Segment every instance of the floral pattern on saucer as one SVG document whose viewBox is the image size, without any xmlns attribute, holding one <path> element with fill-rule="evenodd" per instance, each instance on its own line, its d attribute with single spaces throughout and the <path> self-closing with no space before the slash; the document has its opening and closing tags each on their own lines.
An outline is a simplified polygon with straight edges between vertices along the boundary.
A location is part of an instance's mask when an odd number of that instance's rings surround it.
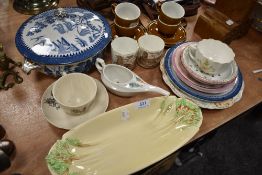
<svg viewBox="0 0 262 175">
<path fill-rule="evenodd" d="M 182 25 L 179 26 L 175 35 L 170 37 L 165 36 L 158 31 L 158 22 L 159 21 L 155 20 L 153 21 L 148 25 L 147 30 L 148 34 L 156 35 L 163 39 L 165 43 L 166 48 L 167 47 L 170 47 L 175 44 L 179 42 L 184 42 L 186 39 L 186 32 Z"/>
<path fill-rule="evenodd" d="M 53 96 L 52 91 L 51 93 L 51 97 L 49 98 L 44 99 L 44 103 L 46 103 L 51 107 L 55 107 L 57 111 L 58 110 L 60 109 L 60 106 L 56 101 Z"/>
<path fill-rule="evenodd" d="M 49 86 L 44 93 L 42 97 L 41 104 L 42 110 L 47 121 L 53 125 L 59 128 L 66 129 L 70 129 L 104 112 L 105 112 L 108 106 L 109 100 L 108 94 L 105 88 L 102 83 L 95 79 L 98 88 L 97 93 L 95 99 L 91 105 L 84 114 L 76 115 L 73 116 L 66 113 L 63 110 L 55 101 L 55 100 L 52 95 L 52 88 L 54 84 L 54 83 Z"/>
<path fill-rule="evenodd" d="M 234 60 L 231 65 L 230 63 L 227 69 L 229 71 L 225 71 L 220 74 L 212 75 L 207 74 L 202 71 L 201 70 L 198 66 L 192 59 L 190 56 L 188 47 L 186 47 L 183 52 L 183 56 L 181 57 L 182 63 L 185 68 L 190 74 L 193 77 L 197 80 L 207 84 L 226 84 L 232 82 L 237 77 L 238 71 L 238 67 L 235 61 Z"/>
</svg>

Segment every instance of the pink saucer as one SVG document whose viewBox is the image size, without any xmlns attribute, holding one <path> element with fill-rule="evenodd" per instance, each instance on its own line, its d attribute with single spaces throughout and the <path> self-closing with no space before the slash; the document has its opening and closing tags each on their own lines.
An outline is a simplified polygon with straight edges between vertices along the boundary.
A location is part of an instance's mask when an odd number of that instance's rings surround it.
<svg viewBox="0 0 262 175">
<path fill-rule="evenodd" d="M 183 65 L 181 59 L 184 50 L 187 46 L 187 45 L 191 43 L 185 43 L 187 44 L 183 44 L 175 49 L 173 52 L 172 59 L 172 66 L 174 71 L 177 75 L 180 80 L 190 87 L 202 92 L 208 93 L 212 94 L 225 93 L 231 90 L 234 86 L 236 82 L 236 80 L 224 85 L 211 85 L 202 83 L 194 79 L 187 71 Z"/>
</svg>

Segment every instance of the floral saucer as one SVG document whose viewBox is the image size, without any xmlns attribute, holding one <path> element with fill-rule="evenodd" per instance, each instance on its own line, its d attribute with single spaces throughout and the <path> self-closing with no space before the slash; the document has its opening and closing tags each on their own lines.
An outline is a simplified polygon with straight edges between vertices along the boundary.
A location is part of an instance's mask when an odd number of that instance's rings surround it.
<svg viewBox="0 0 262 175">
<path fill-rule="evenodd" d="M 213 94 L 216 94 L 228 92 L 232 90 L 236 83 L 236 81 L 233 81 L 228 84 L 222 85 L 214 85 L 204 84 L 195 80 L 187 71 L 184 67 L 181 61 L 181 56 L 182 58 L 183 50 L 191 43 L 184 43 L 175 48 L 172 54 L 172 58 L 171 62 L 174 73 L 176 74 L 181 81 L 190 87 L 202 92 Z"/>
<path fill-rule="evenodd" d="M 235 61 L 234 61 L 230 64 L 229 64 L 227 68 L 224 69 L 227 71 L 224 71 L 220 74 L 211 75 L 207 74 L 200 70 L 200 69 L 193 59 L 191 57 L 189 53 L 189 48 L 187 47 L 184 50 L 182 58 L 181 56 L 182 63 L 185 68 L 190 74 L 193 77 L 197 80 L 204 83 L 209 84 L 227 84 L 233 81 L 234 81 L 237 76 L 238 72 L 238 67 Z"/>
<path fill-rule="evenodd" d="M 52 95 L 52 88 L 54 84 L 54 83 L 49 86 L 44 93 L 42 97 L 41 104 L 42 110 L 48 122 L 55 126 L 59 128 L 66 129 L 70 129 L 104 112 L 105 112 L 108 106 L 109 100 L 108 94 L 104 86 L 99 81 L 95 79 L 98 88 L 96 97 L 94 101 L 85 113 L 76 116 L 72 116 L 64 112 L 56 102 Z"/>
<path fill-rule="evenodd" d="M 186 39 L 186 32 L 182 25 L 181 24 L 177 30 L 176 34 L 170 37 L 168 37 L 162 34 L 158 31 L 158 22 L 159 21 L 155 20 L 153 21 L 148 25 L 147 30 L 148 34 L 151 34 L 156 35 L 163 39 L 165 43 L 166 48 L 167 47 L 170 47 L 175 44 L 179 42 L 184 42 Z"/>
<path fill-rule="evenodd" d="M 146 30 L 142 25 L 138 25 L 137 30 L 136 28 L 135 35 L 132 37 L 136 40 L 137 40 L 142 36 L 146 34 Z M 117 33 L 115 29 L 115 24 L 113 23 L 110 25 L 112 34 L 112 38 L 118 37 Z"/>
</svg>

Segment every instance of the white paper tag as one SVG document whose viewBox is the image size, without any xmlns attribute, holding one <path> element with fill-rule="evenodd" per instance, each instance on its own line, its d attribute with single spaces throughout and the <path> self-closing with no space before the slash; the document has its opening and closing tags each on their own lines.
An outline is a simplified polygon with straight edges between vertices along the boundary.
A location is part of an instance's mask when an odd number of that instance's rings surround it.
<svg viewBox="0 0 262 175">
<path fill-rule="evenodd" d="M 230 26 L 234 24 L 234 21 L 233 21 L 230 19 L 226 21 L 226 24 Z"/>
<path fill-rule="evenodd" d="M 150 106 L 150 102 L 147 98 L 146 100 L 143 100 L 136 103 L 137 110 L 138 109 L 142 109 Z"/>
<path fill-rule="evenodd" d="M 122 112 L 121 119 L 124 120 L 128 120 L 129 118 L 129 113 L 127 109 L 126 109 L 122 110 Z"/>
</svg>

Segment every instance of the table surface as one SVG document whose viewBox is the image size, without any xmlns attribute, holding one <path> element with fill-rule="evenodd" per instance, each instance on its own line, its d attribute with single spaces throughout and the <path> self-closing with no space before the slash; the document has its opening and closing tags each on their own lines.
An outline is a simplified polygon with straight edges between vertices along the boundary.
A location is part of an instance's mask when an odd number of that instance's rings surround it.
<svg viewBox="0 0 262 175">
<path fill-rule="evenodd" d="M 19 69 L 20 75 L 25 79 L 23 83 L 12 88 L 7 91 L 0 91 L 0 124 L 3 125 L 7 132 L 7 138 L 15 142 L 16 148 L 16 153 L 12 160 L 12 166 L 2 174 L 10 174 L 16 172 L 28 175 L 31 174 L 49 174 L 44 158 L 55 141 L 60 138 L 67 131 L 55 127 L 47 122 L 41 110 L 40 102 L 42 95 L 48 86 L 57 79 L 42 74 L 34 70 L 29 76 L 25 74 Z M 236 54 L 236 61 L 242 71 L 245 83 L 245 89 L 241 100 L 228 109 L 220 110 L 211 110 L 203 109 L 203 123 L 200 130 L 194 138 L 197 138 L 202 136 L 243 113 L 258 104 L 262 101 L 262 81 L 257 80 L 262 74 L 252 74 L 253 70 L 262 68 L 262 34 L 250 29 L 247 35 L 238 40 L 233 41 L 230 45 Z M 0 1 L 0 42 L 4 44 L 4 49 L 6 54 L 17 61 L 23 61 L 23 57 L 18 51 L 15 45 L 15 35 L 18 28 L 29 16 L 20 14 L 13 10 L 11 1 Z M 158 67 L 151 69 L 146 69 L 136 66 L 137 67 L 133 70 L 147 82 L 154 85 L 159 86 L 167 90 L 171 91 L 164 83 L 161 77 L 161 73 Z M 122 98 L 109 93 L 110 101 L 108 110 L 110 110 L 126 104 L 140 100 L 157 96 L 157 94 L 147 93 L 130 98 Z M 191 41 L 199 39 L 193 32 L 194 25 L 198 16 L 187 18 L 188 24 L 187 29 L 187 40 Z M 72 6 L 76 6 L 75 1 L 61 1 L 59 7 Z M 94 71 L 89 74 L 95 78 L 100 79 L 98 71 Z M 146 25 L 148 21 L 142 17 L 142 23 Z M 106 59 L 110 61 L 110 55 Z"/>
</svg>

